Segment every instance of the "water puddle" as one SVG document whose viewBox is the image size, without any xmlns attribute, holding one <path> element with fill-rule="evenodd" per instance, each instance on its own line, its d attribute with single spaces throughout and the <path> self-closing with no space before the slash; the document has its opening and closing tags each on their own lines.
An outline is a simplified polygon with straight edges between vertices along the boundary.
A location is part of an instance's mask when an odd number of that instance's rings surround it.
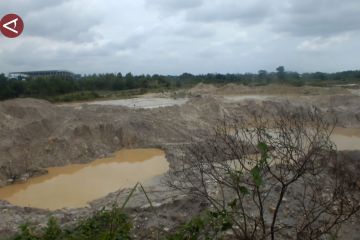
<svg viewBox="0 0 360 240">
<path fill-rule="evenodd" d="M 331 137 L 330 135 L 330 140 L 336 145 L 336 149 L 341 151 L 346 150 L 359 150 L 360 152 L 360 128 L 346 128 L 336 127 L 333 131 Z M 275 134 L 273 130 L 269 130 L 268 132 L 271 136 Z M 231 130 L 232 134 L 235 134 L 235 130 Z"/>
<path fill-rule="evenodd" d="M 360 89 L 349 89 L 349 90 L 353 95 L 360 96 Z"/>
<path fill-rule="evenodd" d="M 360 129 L 346 128 L 335 128 L 333 133 L 331 137 L 331 140 L 337 145 L 337 149 L 340 150 L 360 150 Z"/>
<path fill-rule="evenodd" d="M 54 210 L 68 207 L 66 208 L 86 207 L 88 202 L 102 197 L 121 188 L 126 188 L 133 187 L 138 182 L 148 182 L 157 176 L 166 172 L 169 167 L 164 152 L 158 149 L 136 149 L 132 150 L 122 150 L 116 153 L 113 157 L 96 160 L 88 164 L 76 164 L 63 167 L 48 168 L 49 173 L 43 176 L 35 177 L 24 183 L 16 184 L 4 187 L 0 189 L 0 199 L 6 200 L 15 205 L 26 207 L 31 207 Z"/>
<path fill-rule="evenodd" d="M 224 96 L 224 99 L 229 102 L 237 102 L 247 100 L 258 100 L 263 101 L 268 99 L 274 96 L 266 95 L 226 95 L 228 96 Z"/>
</svg>

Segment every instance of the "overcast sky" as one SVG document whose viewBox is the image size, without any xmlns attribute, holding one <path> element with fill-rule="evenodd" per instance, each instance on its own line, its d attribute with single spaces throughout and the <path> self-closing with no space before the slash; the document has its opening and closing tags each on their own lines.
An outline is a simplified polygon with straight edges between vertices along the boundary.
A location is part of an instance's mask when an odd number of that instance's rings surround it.
<svg viewBox="0 0 360 240">
<path fill-rule="evenodd" d="M 14 40 L 0 36 L 0 72 L 57 69 L 65 69 L 78 73 L 131 72 L 137 74 L 147 73 L 180 74 L 184 72 L 197 73 L 219 72 L 228 73 L 256 72 L 261 68 L 272 72 L 278 65 L 284 65 L 287 70 L 296 70 L 300 72 L 317 71 L 332 72 L 360 68 L 360 0 L 169 0 L 1 0 L 0 5 L 0 17 L 8 13 L 17 13 L 24 19 L 25 29 L 22 35 Z"/>
</svg>

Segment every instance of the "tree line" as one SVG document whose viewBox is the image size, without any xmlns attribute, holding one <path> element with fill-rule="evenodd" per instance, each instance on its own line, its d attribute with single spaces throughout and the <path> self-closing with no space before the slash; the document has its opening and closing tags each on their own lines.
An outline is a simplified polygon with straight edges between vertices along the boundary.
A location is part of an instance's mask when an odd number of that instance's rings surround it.
<svg viewBox="0 0 360 240">
<path fill-rule="evenodd" d="M 114 91 L 140 89 L 171 88 L 171 83 L 165 76 L 155 75 L 152 76 L 148 75 L 143 75 L 135 76 L 129 73 L 124 76 L 120 73 L 116 74 L 95 74 L 81 77 L 80 79 L 70 78 L 72 77 L 55 76 L 31 78 L 25 80 L 21 79 L 8 79 L 4 74 L 0 74 L 0 100 L 21 97 L 31 97 L 46 98 L 70 93 L 88 91 Z"/>
<path fill-rule="evenodd" d="M 45 98 L 78 92 L 91 91 L 116 91 L 138 89 L 148 90 L 149 89 L 166 89 L 186 87 L 190 87 L 199 83 L 207 83 L 218 84 L 235 83 L 254 86 L 265 85 L 272 83 L 287 84 L 295 86 L 310 85 L 324 86 L 331 84 L 337 84 L 360 83 L 360 71 L 349 71 L 334 73 L 326 73 L 320 72 L 300 74 L 296 72 L 286 71 L 284 67 L 280 66 L 273 72 L 268 72 L 264 70 L 259 70 L 258 73 L 232 74 L 226 74 L 214 73 L 195 75 L 188 73 L 184 73 L 178 76 L 162 75 L 135 75 L 128 73 L 124 76 L 120 73 L 96 74 L 83 76 L 79 79 L 58 76 L 23 79 L 9 79 L 4 74 L 0 74 L 0 100 L 22 97 L 30 97 Z"/>
</svg>

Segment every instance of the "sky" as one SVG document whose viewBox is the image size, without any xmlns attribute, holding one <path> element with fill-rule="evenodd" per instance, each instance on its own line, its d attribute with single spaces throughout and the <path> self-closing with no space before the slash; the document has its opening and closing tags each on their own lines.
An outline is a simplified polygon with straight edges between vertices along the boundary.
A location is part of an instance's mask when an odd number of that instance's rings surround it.
<svg viewBox="0 0 360 240">
<path fill-rule="evenodd" d="M 180 74 L 186 72 L 195 74 L 208 73 L 235 73 L 256 72 L 261 69 L 273 71 L 282 64 L 288 71 L 309 72 L 321 71 L 331 72 L 360 69 L 360 0 L 194 0 L 11 0 L 1 0 L 0 5 L 0 17 L 12 12 L 21 16 L 25 25 L 24 33 L 17 38 L 11 39 L 0 36 L 0 72 L 61 69 L 83 74 L 114 72 L 141 74 Z"/>
</svg>

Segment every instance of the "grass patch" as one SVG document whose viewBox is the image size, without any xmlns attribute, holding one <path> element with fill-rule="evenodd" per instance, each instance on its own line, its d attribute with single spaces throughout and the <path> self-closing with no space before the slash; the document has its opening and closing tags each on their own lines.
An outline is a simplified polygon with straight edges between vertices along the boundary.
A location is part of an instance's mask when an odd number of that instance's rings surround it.
<svg viewBox="0 0 360 240">
<path fill-rule="evenodd" d="M 96 99 L 101 97 L 97 92 L 91 91 L 80 91 L 82 92 L 67 93 L 69 94 L 60 95 L 52 97 L 47 97 L 46 99 L 52 102 L 63 102 L 82 101 L 91 100 Z"/>
<path fill-rule="evenodd" d="M 195 217 L 186 223 L 181 226 L 173 233 L 165 237 L 168 240 L 186 240 L 207 239 L 221 239 L 221 235 L 223 232 L 232 228 L 232 223 L 226 212 L 215 212 L 207 211 Z"/>
<path fill-rule="evenodd" d="M 167 91 L 172 91 L 169 89 L 161 88 L 158 88 L 154 89 L 136 89 L 116 91 L 82 91 L 76 92 L 60 95 L 45 97 L 39 97 L 37 98 L 42 98 L 52 102 L 67 102 L 88 101 L 98 99 L 104 99 L 108 100 L 117 99 L 128 99 L 136 96 L 141 95 L 148 93 L 159 93 Z"/>
<path fill-rule="evenodd" d="M 113 209 L 108 211 L 104 210 L 99 211 L 90 218 L 82 222 L 76 227 L 73 229 L 62 230 L 57 222 L 54 218 L 50 218 L 48 222 L 47 227 L 40 231 L 36 231 L 27 224 L 20 226 L 21 232 L 11 240 L 118 240 L 120 239 L 125 240 L 130 239 L 130 232 L 132 228 L 132 224 L 127 215 L 123 213 L 122 209 L 115 207 Z"/>
</svg>

